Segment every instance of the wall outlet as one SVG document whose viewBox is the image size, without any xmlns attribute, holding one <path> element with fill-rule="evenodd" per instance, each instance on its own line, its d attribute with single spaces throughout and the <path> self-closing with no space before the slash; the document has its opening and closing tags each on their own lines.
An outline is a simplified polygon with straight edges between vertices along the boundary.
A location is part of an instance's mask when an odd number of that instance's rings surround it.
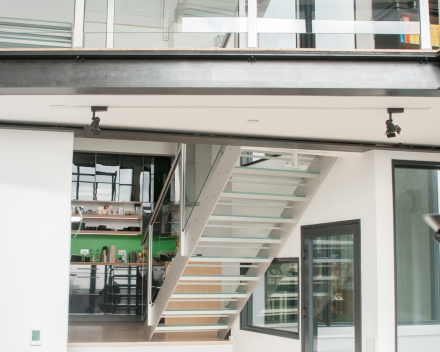
<svg viewBox="0 0 440 352">
<path fill-rule="evenodd" d="M 80 252 L 81 255 L 88 255 L 89 253 L 89 249 L 81 249 Z"/>
<path fill-rule="evenodd" d="M 118 255 L 122 255 L 126 254 L 126 250 L 118 250 Z"/>
<path fill-rule="evenodd" d="M 367 337 L 366 340 L 366 351 L 369 352 L 377 352 L 377 339 L 372 337 Z"/>
</svg>

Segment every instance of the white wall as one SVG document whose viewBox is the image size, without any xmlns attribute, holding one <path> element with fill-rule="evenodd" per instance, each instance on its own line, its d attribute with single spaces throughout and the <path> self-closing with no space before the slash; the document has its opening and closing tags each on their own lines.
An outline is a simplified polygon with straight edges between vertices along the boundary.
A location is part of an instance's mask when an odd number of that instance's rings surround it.
<svg viewBox="0 0 440 352">
<path fill-rule="evenodd" d="M 67 345 L 69 271 L 70 237 L 70 199 L 73 134 L 69 133 L 4 130 L 0 130 L 0 209 L 1 231 L 0 240 L 1 256 L 0 275 L 2 282 L 0 293 L 1 310 L 0 351 L 16 352 L 33 351 L 57 352 L 66 351 Z M 29 346 L 30 327 L 42 327 L 43 346 Z"/>
<path fill-rule="evenodd" d="M 394 299 L 393 195 L 392 190 L 392 159 L 440 161 L 440 155 L 434 154 L 387 152 L 378 151 L 337 159 L 306 209 L 301 218 L 277 257 L 300 257 L 301 245 L 301 226 L 315 224 L 356 219 L 361 219 L 362 271 L 362 319 L 364 350 L 366 336 L 378 339 L 378 352 L 391 352 L 395 350 Z M 274 346 L 281 350 L 301 351 L 301 341 L 265 335 L 240 330 L 238 319 L 233 326 L 234 352 L 253 352 L 266 351 Z M 418 345 L 420 351 L 437 351 L 440 344 L 440 329 L 428 330 L 420 327 L 417 331 L 405 331 L 406 337 L 402 338 L 399 352 L 411 351 L 410 346 Z M 336 343 L 335 339 L 326 339 L 329 345 Z"/>
<path fill-rule="evenodd" d="M 139 141 L 118 140 L 106 139 L 82 138 L 74 138 L 74 151 L 95 152 L 101 152 L 120 153 L 135 154 L 163 156 L 171 156 L 175 155 L 176 143 L 161 142 Z"/>
<path fill-rule="evenodd" d="M 301 226 L 306 225 L 356 219 L 362 219 L 362 245 L 368 247 L 373 245 L 371 239 L 374 235 L 374 197 L 370 197 L 374 192 L 374 160 L 372 152 L 349 157 L 337 159 L 320 186 L 277 257 L 300 257 L 301 249 Z M 240 330 L 238 320 L 233 327 L 232 333 L 234 341 L 234 351 L 247 352 L 254 352 L 265 351 L 275 345 L 280 350 L 301 351 L 301 340 L 296 340 L 259 334 Z M 364 310 L 364 320 L 376 321 L 377 312 L 373 294 L 363 300 L 363 305 L 369 308 Z M 373 292 L 376 285 L 374 275 L 364 275 L 363 280 L 363 287 L 369 287 Z M 369 334 L 375 334 L 374 328 Z M 331 339 L 326 340 L 331 343 Z"/>
</svg>

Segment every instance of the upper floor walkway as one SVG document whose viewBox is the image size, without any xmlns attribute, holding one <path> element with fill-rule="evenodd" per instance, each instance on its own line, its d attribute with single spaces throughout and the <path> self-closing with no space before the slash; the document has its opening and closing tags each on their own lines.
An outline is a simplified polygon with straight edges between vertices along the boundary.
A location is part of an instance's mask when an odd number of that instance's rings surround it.
<svg viewBox="0 0 440 352">
<path fill-rule="evenodd" d="M 439 46 L 438 0 L 395 1 L 391 0 L 152 0 L 24 0 L 9 1 L 2 0 L 4 4 L 0 13 L 0 48 L 43 48 L 136 49 L 251 49 L 256 48 L 272 50 L 286 49 L 291 50 L 308 49 L 324 55 L 327 50 L 372 51 L 387 49 L 400 50 L 436 50 Z"/>
</svg>

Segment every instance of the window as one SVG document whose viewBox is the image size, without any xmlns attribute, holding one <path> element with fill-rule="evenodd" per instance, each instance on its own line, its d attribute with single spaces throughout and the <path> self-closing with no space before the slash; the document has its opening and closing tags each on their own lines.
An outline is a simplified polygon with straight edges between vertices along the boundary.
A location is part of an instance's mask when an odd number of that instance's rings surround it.
<svg viewBox="0 0 440 352">
<path fill-rule="evenodd" d="M 88 153 L 74 153 L 73 157 L 72 172 L 72 187 L 71 192 L 73 200 L 88 200 L 129 202 L 131 201 L 148 203 L 157 200 L 167 175 L 171 166 L 171 157 L 156 157 L 137 155 L 102 154 Z"/>
<path fill-rule="evenodd" d="M 259 282 L 252 295 L 241 314 L 241 329 L 256 332 L 298 339 L 298 315 L 299 297 L 298 282 L 299 262 L 299 258 L 277 258 L 271 264 L 265 274 L 264 279 Z"/>
<path fill-rule="evenodd" d="M 422 216 L 427 213 L 439 213 L 439 180 L 440 164 L 402 161 L 394 161 L 394 206 L 396 301 L 397 345 L 402 346 L 400 350 L 409 343 L 415 329 L 414 325 L 431 325 L 433 329 L 437 326 L 440 334 L 440 302 L 439 284 L 440 280 L 439 245 L 433 238 L 433 232 L 424 221 Z M 433 351 L 439 346 L 433 346 L 429 348 L 423 348 L 424 351 Z M 419 343 L 423 343 L 423 337 L 419 337 Z"/>
</svg>

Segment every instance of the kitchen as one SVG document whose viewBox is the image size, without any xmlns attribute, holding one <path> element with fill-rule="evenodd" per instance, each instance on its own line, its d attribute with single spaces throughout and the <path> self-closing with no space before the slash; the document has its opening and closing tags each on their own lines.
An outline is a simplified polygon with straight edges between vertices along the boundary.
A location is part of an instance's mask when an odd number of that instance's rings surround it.
<svg viewBox="0 0 440 352">
<path fill-rule="evenodd" d="M 71 253 L 69 307 L 69 322 L 106 321 L 141 321 L 145 315 L 145 299 L 147 279 L 148 248 L 141 247 L 141 239 L 172 163 L 172 156 L 142 155 L 136 154 L 75 152 L 73 156 L 72 170 L 71 237 Z M 160 285 L 167 263 L 171 261 L 178 245 L 177 236 L 172 225 L 173 211 L 171 190 L 166 196 L 161 218 L 162 226 L 156 226 L 153 241 L 153 282 L 156 286 Z"/>
</svg>

